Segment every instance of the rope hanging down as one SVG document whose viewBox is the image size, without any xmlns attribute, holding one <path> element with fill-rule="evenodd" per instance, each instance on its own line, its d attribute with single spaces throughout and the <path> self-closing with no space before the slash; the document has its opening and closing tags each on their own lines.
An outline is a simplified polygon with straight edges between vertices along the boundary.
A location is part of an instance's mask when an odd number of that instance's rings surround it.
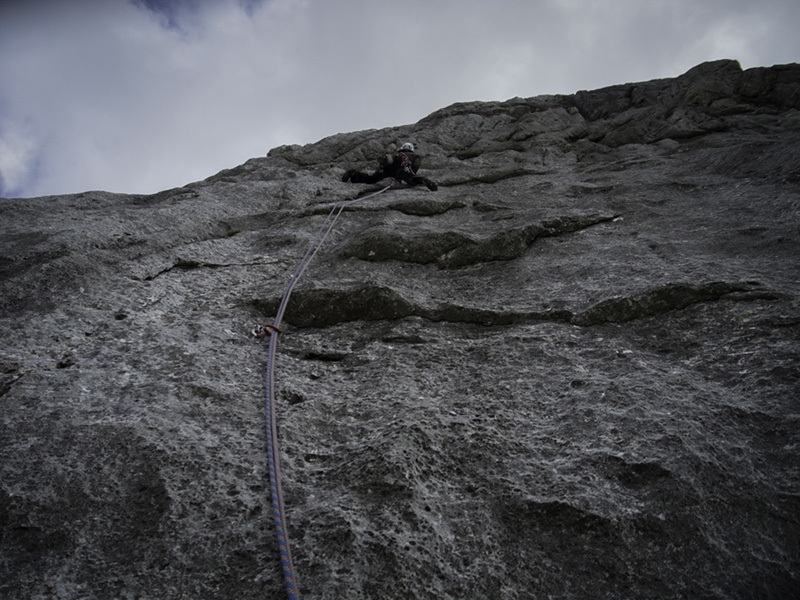
<svg viewBox="0 0 800 600">
<path fill-rule="evenodd" d="M 332 229 L 344 208 L 356 202 L 368 199 L 390 189 L 391 185 L 360 198 L 335 204 L 317 234 L 313 239 L 295 271 L 284 293 L 275 318 L 272 324 L 266 324 L 253 330 L 253 335 L 258 338 L 270 337 L 267 359 L 265 382 L 266 392 L 266 421 L 268 464 L 273 514 L 274 518 L 286 589 L 289 600 L 299 600 L 300 596 L 291 553 L 280 474 L 280 466 L 275 405 L 275 359 L 281 323 L 291 294 L 297 282 Z"/>
</svg>

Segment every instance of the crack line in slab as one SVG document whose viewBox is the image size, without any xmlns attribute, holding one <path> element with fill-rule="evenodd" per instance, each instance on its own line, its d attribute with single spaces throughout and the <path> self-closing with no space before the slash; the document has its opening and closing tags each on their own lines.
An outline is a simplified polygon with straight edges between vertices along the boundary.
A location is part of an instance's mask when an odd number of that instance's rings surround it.
<svg viewBox="0 0 800 600">
<path fill-rule="evenodd" d="M 704 284 L 670 283 L 630 295 L 609 298 L 579 312 L 564 309 L 530 310 L 502 310 L 466 306 L 453 303 L 444 303 L 431 307 L 409 300 L 397 291 L 387 286 L 366 285 L 346 290 L 319 289 L 297 290 L 293 307 L 286 321 L 298 327 L 324 327 L 343 322 L 389 320 L 415 316 L 438 322 L 470 323 L 490 326 L 523 324 L 541 322 L 557 322 L 585 327 L 607 323 L 622 323 L 682 309 L 693 304 L 728 299 L 737 301 L 778 299 L 780 294 L 763 289 L 756 283 L 709 282 Z M 265 314 L 274 314 L 276 299 L 256 299 L 251 303 Z"/>
</svg>

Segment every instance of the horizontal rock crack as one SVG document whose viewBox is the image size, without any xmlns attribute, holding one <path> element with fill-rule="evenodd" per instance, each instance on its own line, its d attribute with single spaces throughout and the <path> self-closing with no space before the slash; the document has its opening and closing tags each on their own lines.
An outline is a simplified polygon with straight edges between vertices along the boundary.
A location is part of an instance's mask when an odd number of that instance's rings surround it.
<svg viewBox="0 0 800 600">
<path fill-rule="evenodd" d="M 422 264 L 434 263 L 443 268 L 455 269 L 486 262 L 512 260 L 522 256 L 530 245 L 539 237 L 550 237 L 570 233 L 614 220 L 618 215 L 613 214 L 567 216 L 484 235 L 469 234 L 461 231 L 446 231 L 434 229 L 409 231 L 384 225 L 374 227 L 344 246 L 340 253 L 341 258 L 355 258 L 368 261 L 381 261 L 392 260 Z"/>
<path fill-rule="evenodd" d="M 134 277 L 134 279 L 140 279 L 144 281 L 150 281 L 175 270 L 192 270 L 204 268 L 212 269 L 248 266 L 257 266 L 265 263 L 256 262 L 236 263 L 216 263 L 204 261 L 186 260 L 180 259 L 171 265 L 151 275 L 148 275 L 143 278 Z"/>
<path fill-rule="evenodd" d="M 670 283 L 634 294 L 606 299 L 582 311 L 574 311 L 562 309 L 528 310 L 509 310 L 477 307 L 454 303 L 442 303 L 430 306 L 410 300 L 397 291 L 387 286 L 369 284 L 347 289 L 333 289 L 321 288 L 296 290 L 286 313 L 285 320 L 296 327 L 324 327 L 343 322 L 389 320 L 415 316 L 438 322 L 469 323 L 490 326 L 523 324 L 541 322 L 557 322 L 585 327 L 607 323 L 622 323 L 686 308 L 692 304 L 728 299 L 736 301 L 777 299 L 778 295 L 751 283 L 710 282 L 702 284 Z M 267 316 L 275 315 L 281 298 L 253 299 L 253 305 Z"/>
</svg>

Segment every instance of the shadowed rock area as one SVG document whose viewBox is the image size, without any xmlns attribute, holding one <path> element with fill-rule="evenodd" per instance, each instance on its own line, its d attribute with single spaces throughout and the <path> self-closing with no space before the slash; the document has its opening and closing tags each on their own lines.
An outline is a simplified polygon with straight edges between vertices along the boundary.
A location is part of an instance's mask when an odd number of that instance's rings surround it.
<svg viewBox="0 0 800 600">
<path fill-rule="evenodd" d="M 800 597 L 800 65 L 745 70 L 728 60 L 700 65 L 680 77 L 557 96 L 455 104 L 410 125 L 337 135 L 306 146 L 282 147 L 201 182 L 147 196 L 98 192 L 0 202 L 0 597 L 11 599 L 202 598 L 285 598 L 269 500 L 263 398 L 266 345 L 248 335 L 253 326 L 271 320 L 289 278 L 333 204 L 380 188 L 340 182 L 346 168 L 369 170 L 386 147 L 414 140 L 438 192 L 400 186 L 347 208 L 296 289 L 285 319 L 277 361 L 278 419 L 289 530 L 302 596 L 315 599 L 788 598 Z"/>
</svg>

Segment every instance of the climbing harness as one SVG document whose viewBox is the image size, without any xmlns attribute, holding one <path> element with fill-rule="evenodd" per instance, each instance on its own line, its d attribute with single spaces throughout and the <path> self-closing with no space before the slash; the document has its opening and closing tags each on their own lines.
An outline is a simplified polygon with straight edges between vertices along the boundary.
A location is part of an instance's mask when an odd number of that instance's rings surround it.
<svg viewBox="0 0 800 600">
<path fill-rule="evenodd" d="M 400 165 L 402 171 L 412 176 L 414 175 L 412 165 L 412 161 L 406 153 L 401 152 L 397 155 L 401 158 Z"/>
<path fill-rule="evenodd" d="M 251 331 L 251 333 L 255 338 L 260 339 L 270 336 L 273 332 L 279 334 L 283 332 L 273 325 L 269 323 L 265 323 L 265 324 L 258 326 Z"/>
<path fill-rule="evenodd" d="M 292 276 L 283 296 L 276 315 L 272 323 L 268 323 L 253 329 L 252 334 L 257 340 L 269 336 L 265 381 L 266 395 L 266 421 L 268 464 L 273 515 L 275 524 L 284 577 L 285 586 L 289 600 L 299 600 L 300 596 L 291 553 L 281 480 L 275 404 L 275 358 L 277 350 L 278 338 L 281 333 L 280 326 L 291 294 L 297 282 L 332 229 L 345 207 L 378 195 L 393 187 L 389 185 L 377 191 L 352 200 L 336 203 L 311 243 Z"/>
</svg>

